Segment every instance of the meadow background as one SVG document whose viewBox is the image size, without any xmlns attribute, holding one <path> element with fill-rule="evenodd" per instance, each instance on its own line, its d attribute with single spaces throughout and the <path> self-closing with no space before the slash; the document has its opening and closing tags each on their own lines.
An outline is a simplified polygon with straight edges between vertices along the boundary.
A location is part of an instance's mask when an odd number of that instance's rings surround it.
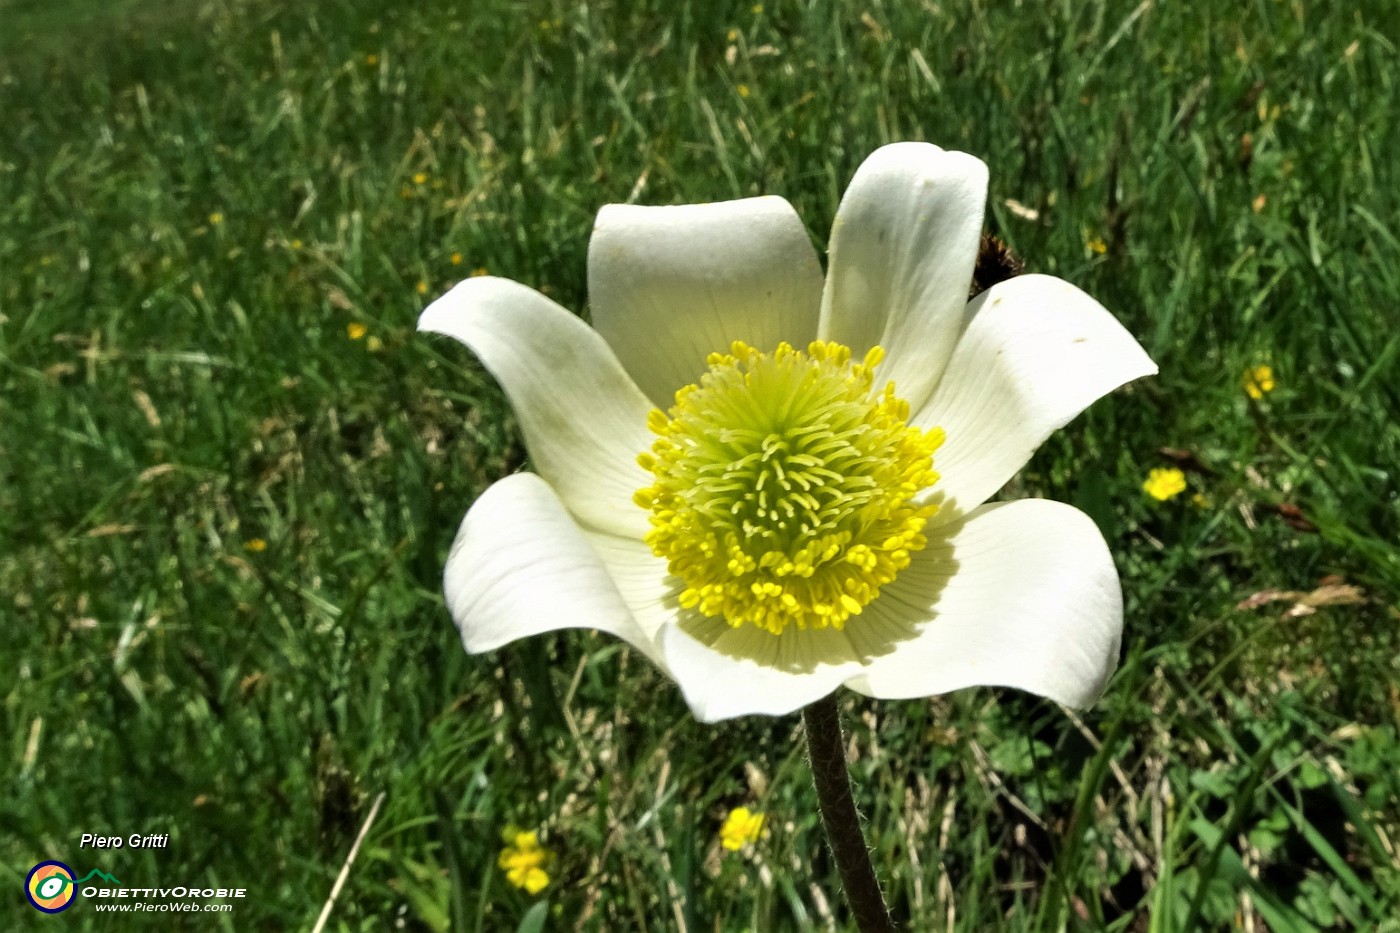
<svg viewBox="0 0 1400 933">
<path fill-rule="evenodd" d="M 593 215 L 604 202 L 676 203 L 775 193 L 793 200 L 820 249 L 849 175 L 880 142 L 921 138 L 977 154 L 992 168 L 988 224 L 1037 270 L 1072 280 L 1117 313 L 1162 370 L 1101 402 L 1047 444 L 1007 492 L 1073 501 L 1101 523 L 1127 594 L 1124 662 L 1101 705 L 1077 717 L 1037 698 L 987 689 L 909 703 L 843 698 L 867 832 L 895 910 L 917 930 L 1400 930 L 1400 427 L 1400 130 L 1397 4 L 1048 2 L 640 2 L 0 0 L 0 891 L 0 928 L 309 930 L 375 798 L 385 795 L 328 930 L 846 930 L 794 716 L 701 726 L 646 661 L 608 637 L 574 631 L 467 658 L 439 597 L 440 568 L 460 517 L 483 487 L 527 462 L 502 393 L 461 346 L 413 331 L 422 306 L 479 269 L 519 280 L 586 314 L 585 247 Z M 233 914 L 105 918 L 83 903 L 55 919 L 33 913 L 20 892 L 28 867 L 47 857 L 107 870 L 130 885 L 171 882 L 248 888 Z M 539 898 L 513 888 L 495 866 L 504 827 L 537 827 L 556 860 Z M 716 830 L 740 804 L 768 813 L 770 834 L 743 854 L 722 852 Z M 79 833 L 170 833 L 168 850 L 78 851 Z M 1182 468 L 1189 489 L 1164 503 L 1141 491 L 1152 467 Z M 1267 363 L 1277 388 L 1254 401 L 1242 373 Z"/>
</svg>

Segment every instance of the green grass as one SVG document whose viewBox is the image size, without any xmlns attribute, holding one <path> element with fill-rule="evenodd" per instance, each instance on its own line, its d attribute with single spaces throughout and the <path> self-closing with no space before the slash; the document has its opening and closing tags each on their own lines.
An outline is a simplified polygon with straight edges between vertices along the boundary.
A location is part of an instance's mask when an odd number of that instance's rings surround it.
<svg viewBox="0 0 1400 933">
<path fill-rule="evenodd" d="M 538 826 L 554 853 L 548 929 L 846 929 L 794 717 L 697 725 L 665 678 L 615 640 L 574 631 L 467 658 L 439 598 L 440 566 L 461 515 L 481 489 L 525 460 L 501 392 L 461 347 L 413 332 L 423 304 L 481 266 L 585 308 L 585 244 L 594 212 L 606 201 L 687 202 L 775 192 L 793 200 L 819 247 L 851 171 L 880 142 L 916 137 L 976 153 L 992 167 L 989 224 L 1037 269 L 1069 278 L 1112 308 L 1158 360 L 1162 374 L 1104 400 L 1049 442 L 1008 491 L 1076 502 L 1103 526 L 1123 573 L 1127 610 L 1124 663 L 1102 703 L 1078 721 L 1039 699 L 987 689 L 908 703 L 844 698 L 867 833 L 892 902 L 916 930 L 1400 930 L 1400 428 L 1399 17 L 1383 2 L 1333 12 L 1290 2 L 1163 4 L 562 3 L 326 0 L 48 7 L 2 3 L 0 194 L 0 663 L 0 928 L 125 929 L 81 902 L 62 919 L 39 918 L 18 893 L 30 865 L 51 857 L 124 880 L 248 888 L 232 914 L 147 916 L 155 929 L 309 930 L 376 796 L 386 797 L 333 911 L 330 930 L 514 930 L 533 903 L 494 867 L 506 823 Z M 1363 590 L 1363 601 L 1291 613 L 1294 599 L 1237 609 L 1263 589 L 1310 591 L 1331 574 Z M 722 856 L 715 834 L 728 807 L 766 811 L 773 831 L 748 857 Z M 1139 489 L 1165 447 L 1188 451 L 1190 496 L 1158 504 Z M 79 851 L 82 833 L 170 833 L 166 850 Z M 1268 361 L 1279 388 L 1255 404 L 1240 391 L 1242 371 Z"/>
</svg>

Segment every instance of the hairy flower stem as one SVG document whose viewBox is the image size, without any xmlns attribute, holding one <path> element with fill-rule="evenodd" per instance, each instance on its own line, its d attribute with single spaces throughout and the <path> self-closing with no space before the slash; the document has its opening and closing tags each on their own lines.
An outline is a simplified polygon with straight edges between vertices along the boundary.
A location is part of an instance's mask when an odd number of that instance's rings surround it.
<svg viewBox="0 0 1400 933">
<path fill-rule="evenodd" d="M 840 873 L 846 898 L 861 933 L 892 933 L 896 929 L 891 919 L 869 856 L 852 796 L 837 705 L 834 696 L 828 696 L 805 707 L 802 714 L 808 743 L 809 754 L 828 843 Z"/>
</svg>

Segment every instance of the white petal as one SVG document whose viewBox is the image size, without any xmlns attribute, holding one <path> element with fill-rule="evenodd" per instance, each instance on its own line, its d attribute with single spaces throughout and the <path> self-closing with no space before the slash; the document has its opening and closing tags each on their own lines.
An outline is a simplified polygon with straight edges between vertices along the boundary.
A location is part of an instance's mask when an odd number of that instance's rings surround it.
<svg viewBox="0 0 1400 933">
<path fill-rule="evenodd" d="M 1046 438 L 1096 400 L 1126 382 L 1158 371 L 1155 365 L 1127 330 L 1094 299 L 1062 280 L 1042 275 L 1023 275 L 1000 283 L 978 296 L 969 307 L 970 323 L 958 342 L 949 366 L 926 407 L 916 410 L 910 422 L 925 429 L 937 425 L 946 431 L 946 441 L 933 458 L 940 477 L 931 497 L 946 504 L 933 523 L 955 519 L 986 500 L 1011 478 Z"/>
<path fill-rule="evenodd" d="M 711 722 L 751 714 L 781 715 L 790 713 L 832 692 L 844 681 L 860 672 L 861 663 L 849 639 L 841 632 L 828 629 L 819 632 L 790 629 L 777 636 L 748 624 L 735 629 L 719 619 L 706 619 L 694 624 L 665 626 L 659 633 L 659 650 L 697 720 Z"/>
<path fill-rule="evenodd" d="M 592 321 L 645 394 L 663 410 L 673 405 L 675 390 L 699 380 L 711 352 L 727 350 L 738 339 L 769 352 L 782 340 L 803 348 L 815 337 L 823 281 L 817 256 L 804 227 L 788 201 L 772 196 L 708 204 L 655 207 L 607 205 L 597 217 L 589 246 L 588 281 Z"/>
<path fill-rule="evenodd" d="M 822 338 L 850 346 L 858 359 L 873 345 L 880 344 L 888 354 L 879 371 L 880 380 L 894 379 L 898 394 L 916 411 L 928 397 L 944 369 L 960 329 L 978 249 L 987 188 L 987 167 L 978 159 L 962 152 L 949 152 L 927 143 L 898 143 L 875 150 L 858 169 L 842 199 L 831 233 L 829 266 L 819 331 Z"/>
<path fill-rule="evenodd" d="M 623 638 L 660 664 L 657 649 L 629 611 L 599 555 L 548 484 L 535 474 L 517 473 L 491 485 L 472 505 L 459 529 L 444 571 L 445 600 L 469 653 L 487 652 L 515 640 L 564 628 L 595 628 Z"/>
<path fill-rule="evenodd" d="M 918 635 L 870 662 L 863 672 L 845 682 L 854 690 L 882 698 L 924 697 L 976 685 L 1016 687 L 1072 706 L 1088 706 L 1098 698 L 1117 663 L 1122 627 L 1121 587 L 1108 547 L 1091 519 L 1073 507 L 1053 501 L 1032 499 L 984 505 L 959 523 L 936 530 L 945 537 L 933 541 L 848 628 L 864 623 L 868 617 L 883 618 L 889 624 L 918 625 Z"/>
<path fill-rule="evenodd" d="M 645 424 L 651 406 L 624 371 L 605 341 L 573 314 L 532 289 L 503 278 L 478 277 L 465 280 L 425 310 L 419 320 L 419 329 L 445 334 L 465 343 L 500 382 L 519 421 L 534 469 L 545 478 L 575 517 L 588 526 L 620 535 L 639 537 L 648 529 L 645 511 L 632 502 L 632 496 L 650 477 L 635 461 L 638 454 L 650 448 L 653 438 Z"/>
</svg>

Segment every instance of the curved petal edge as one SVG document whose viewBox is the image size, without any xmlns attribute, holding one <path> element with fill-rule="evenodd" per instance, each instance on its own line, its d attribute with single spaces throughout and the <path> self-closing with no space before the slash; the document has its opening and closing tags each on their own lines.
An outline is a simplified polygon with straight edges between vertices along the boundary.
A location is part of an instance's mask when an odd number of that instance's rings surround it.
<svg viewBox="0 0 1400 933">
<path fill-rule="evenodd" d="M 480 654 L 521 638 L 566 628 L 598 629 L 628 641 L 665 670 L 655 645 L 632 616 L 602 560 L 546 481 L 534 474 L 518 473 L 498 481 L 481 494 L 463 519 L 444 570 L 444 596 L 467 652 Z"/>
<path fill-rule="evenodd" d="M 954 520 L 988 499 L 1016 473 L 1047 438 L 1098 399 L 1127 382 L 1157 372 L 1156 365 L 1122 324 L 1095 300 L 1068 282 L 1046 275 L 1024 275 L 998 283 L 968 305 L 968 321 L 948 366 L 927 405 L 915 410 L 910 422 L 920 428 L 942 427 L 947 438 L 935 456 L 935 468 L 941 476 L 930 497 L 946 505 L 933 520 L 934 524 Z"/>
<path fill-rule="evenodd" d="M 653 438 L 646 426 L 651 405 L 624 371 L 605 341 L 579 318 L 533 289 L 512 281 L 488 276 L 465 280 L 427 308 L 420 317 L 419 329 L 451 336 L 469 347 L 502 385 L 519 423 L 534 467 L 579 521 L 604 532 L 640 538 L 649 527 L 645 512 L 632 502 L 633 493 L 647 483 L 647 475 L 636 462 L 637 455 L 650 448 Z"/>
<path fill-rule="evenodd" d="M 871 696 L 894 699 L 934 695 L 972 686 L 1012 686 L 1078 708 L 1096 702 L 1117 665 L 1123 622 L 1121 585 L 1106 543 L 1091 518 L 1071 506 L 1049 500 L 1029 499 L 984 505 L 958 523 L 937 530 L 941 536 L 866 611 L 919 623 L 919 634 L 888 655 L 871 660 L 846 686 Z"/>
<path fill-rule="evenodd" d="M 850 346 L 857 359 L 877 343 L 888 352 L 878 372 L 882 380 L 892 379 L 900 396 L 917 411 L 928 397 L 947 364 L 963 322 L 963 313 L 978 251 L 988 184 L 988 167 L 976 157 L 925 143 L 905 142 L 884 146 L 870 155 L 858 169 L 842 199 L 833 225 L 829 247 L 830 257 L 820 323 L 820 337 Z"/>
</svg>

